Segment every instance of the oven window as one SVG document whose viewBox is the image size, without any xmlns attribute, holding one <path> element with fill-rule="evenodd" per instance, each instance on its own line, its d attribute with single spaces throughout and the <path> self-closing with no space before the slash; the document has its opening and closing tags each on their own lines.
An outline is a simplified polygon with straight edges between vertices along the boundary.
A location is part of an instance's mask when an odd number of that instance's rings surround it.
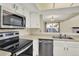
<svg viewBox="0 0 79 59">
<path fill-rule="evenodd" d="M 17 26 L 24 26 L 24 16 L 19 16 L 10 12 L 3 10 L 3 23 L 4 25 Z"/>
<path fill-rule="evenodd" d="M 10 20 L 11 24 L 11 25 L 16 26 L 22 26 L 23 20 L 23 18 L 20 18 L 16 16 L 12 16 Z"/>
<path fill-rule="evenodd" d="M 5 10 L 3 10 L 3 25 L 11 25 L 11 24 L 10 20 L 12 13 L 9 12 Z"/>
</svg>

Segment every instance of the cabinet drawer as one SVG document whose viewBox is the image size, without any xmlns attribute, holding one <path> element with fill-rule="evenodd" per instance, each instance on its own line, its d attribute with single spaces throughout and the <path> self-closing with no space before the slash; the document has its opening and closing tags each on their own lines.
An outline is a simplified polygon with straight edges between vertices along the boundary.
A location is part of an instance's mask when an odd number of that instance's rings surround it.
<svg viewBox="0 0 79 59">
<path fill-rule="evenodd" d="M 65 46 L 66 42 L 64 41 L 54 41 L 54 43 L 52 43 L 56 46 Z"/>
</svg>

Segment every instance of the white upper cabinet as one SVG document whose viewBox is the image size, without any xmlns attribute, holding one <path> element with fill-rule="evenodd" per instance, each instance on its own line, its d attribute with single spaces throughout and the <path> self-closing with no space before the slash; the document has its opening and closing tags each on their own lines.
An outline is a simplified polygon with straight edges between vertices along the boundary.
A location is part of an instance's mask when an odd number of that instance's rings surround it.
<svg viewBox="0 0 79 59">
<path fill-rule="evenodd" d="M 24 13 L 24 7 L 20 4 L 15 4 L 15 12 L 19 14 L 24 15 L 25 11 Z"/>
<path fill-rule="evenodd" d="M 16 14 L 23 15 L 26 17 L 26 28 L 40 28 L 40 14 L 35 12 L 32 12 L 26 8 L 21 4 L 11 3 L 3 3 L 1 4 L 0 5 L 4 6 L 3 7 L 3 9 L 8 10 L 10 12 L 12 12 Z"/>
<path fill-rule="evenodd" d="M 34 13 L 30 13 L 30 28 L 40 28 L 40 14 L 36 13 L 32 12 Z"/>
<path fill-rule="evenodd" d="M 5 3 L 1 4 L 3 8 L 3 9 L 7 10 L 11 12 L 14 12 L 15 8 L 15 5 L 10 3 Z"/>
<path fill-rule="evenodd" d="M 2 5 L 2 6 L 8 9 L 13 9 L 13 4 L 9 3 L 4 3 L 0 5 Z"/>
<path fill-rule="evenodd" d="M 22 5 L 20 4 L 8 3 L 3 3 L 5 4 L 1 4 L 5 10 L 7 10 L 13 12 L 17 14 L 24 15 L 24 9 Z"/>
<path fill-rule="evenodd" d="M 24 9 L 24 14 L 26 18 L 26 28 L 30 28 L 30 11 L 26 9 L 25 11 Z"/>
</svg>

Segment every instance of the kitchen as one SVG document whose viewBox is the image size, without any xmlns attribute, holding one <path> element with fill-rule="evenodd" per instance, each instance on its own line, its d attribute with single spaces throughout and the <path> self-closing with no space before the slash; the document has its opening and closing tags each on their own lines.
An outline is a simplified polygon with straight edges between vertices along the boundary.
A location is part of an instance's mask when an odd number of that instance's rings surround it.
<svg viewBox="0 0 79 59">
<path fill-rule="evenodd" d="M 79 51 L 79 19 L 78 21 L 79 15 L 79 3 L 0 3 L 0 56 L 79 56 L 78 49 Z"/>
</svg>

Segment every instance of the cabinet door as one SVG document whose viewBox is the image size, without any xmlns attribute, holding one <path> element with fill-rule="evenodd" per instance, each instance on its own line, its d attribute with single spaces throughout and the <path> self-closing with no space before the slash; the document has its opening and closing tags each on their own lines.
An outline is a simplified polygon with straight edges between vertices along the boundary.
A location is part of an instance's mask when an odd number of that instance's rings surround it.
<svg viewBox="0 0 79 59">
<path fill-rule="evenodd" d="M 15 11 L 17 14 L 24 15 L 24 9 L 22 5 L 20 4 L 15 4 Z"/>
<path fill-rule="evenodd" d="M 66 56 L 66 52 L 65 43 L 64 41 L 54 41 L 54 45 L 52 46 L 54 46 L 53 51 L 53 55 L 56 56 Z"/>
<path fill-rule="evenodd" d="M 70 56 L 79 56 L 79 42 L 69 42 L 67 45 L 68 49 L 67 50 L 67 55 Z"/>
<path fill-rule="evenodd" d="M 38 56 L 39 54 L 39 40 L 35 39 L 33 41 L 33 56 Z"/>
<path fill-rule="evenodd" d="M 10 11 L 14 13 L 15 9 L 15 5 L 12 3 L 4 3 L 0 5 L 4 6 L 3 7 L 3 9 Z"/>
<path fill-rule="evenodd" d="M 24 15 L 26 18 L 26 28 L 30 28 L 30 11 L 28 9 L 24 9 Z"/>
<path fill-rule="evenodd" d="M 1 5 L 6 9 L 4 10 L 7 10 L 13 12 L 17 14 L 24 15 L 24 9 L 22 5 L 21 4 L 9 3 L 5 3 Z"/>
<path fill-rule="evenodd" d="M 69 46 L 67 55 L 70 56 L 79 56 L 79 47 L 70 47 Z"/>
<path fill-rule="evenodd" d="M 31 28 L 40 28 L 40 15 L 37 13 L 31 13 L 30 16 Z"/>
<path fill-rule="evenodd" d="M 27 9 L 25 13 L 26 19 L 26 28 L 30 28 L 30 14 L 28 13 L 30 13 Z"/>
</svg>

